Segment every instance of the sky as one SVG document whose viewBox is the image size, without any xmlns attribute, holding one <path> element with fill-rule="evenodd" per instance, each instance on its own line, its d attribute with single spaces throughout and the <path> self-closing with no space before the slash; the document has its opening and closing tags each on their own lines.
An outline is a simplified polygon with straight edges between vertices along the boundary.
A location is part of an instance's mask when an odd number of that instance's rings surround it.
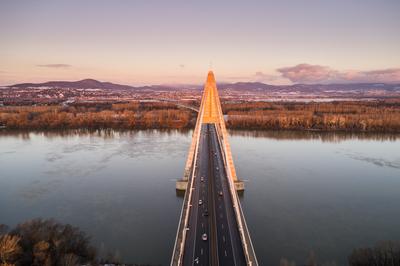
<svg viewBox="0 0 400 266">
<path fill-rule="evenodd" d="M 213 68 L 218 82 L 258 81 L 273 84 L 359 82 L 400 82 L 400 0 L 319 0 L 207 1 L 99 0 L 0 0 L 0 85 L 8 85 L 23 82 L 42 82 L 52 80 L 76 80 L 90 78 L 130 85 L 183 83 L 188 84 L 199 84 L 204 82 L 208 70 Z"/>
</svg>

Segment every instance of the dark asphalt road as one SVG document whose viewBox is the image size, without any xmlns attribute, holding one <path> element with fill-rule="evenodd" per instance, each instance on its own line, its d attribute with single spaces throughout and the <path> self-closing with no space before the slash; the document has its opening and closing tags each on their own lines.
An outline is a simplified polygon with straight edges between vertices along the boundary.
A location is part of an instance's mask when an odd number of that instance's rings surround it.
<svg viewBox="0 0 400 266">
<path fill-rule="evenodd" d="M 188 229 L 185 245 L 185 249 L 183 265 L 246 265 L 246 263 L 231 199 L 227 177 L 223 163 L 222 153 L 219 145 L 214 124 L 203 124 L 201 130 L 200 143 L 198 151 L 192 197 L 192 207 L 190 208 Z M 207 234 L 207 240 L 202 239 L 202 234 Z"/>
</svg>

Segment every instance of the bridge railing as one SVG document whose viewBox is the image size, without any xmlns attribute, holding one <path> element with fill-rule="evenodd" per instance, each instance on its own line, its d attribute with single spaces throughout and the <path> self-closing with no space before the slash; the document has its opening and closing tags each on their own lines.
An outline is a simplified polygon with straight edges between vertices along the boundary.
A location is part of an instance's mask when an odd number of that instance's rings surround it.
<svg viewBox="0 0 400 266">
<path fill-rule="evenodd" d="M 192 205 L 191 201 L 192 197 L 193 185 L 197 167 L 196 166 L 200 136 L 201 128 L 201 122 L 203 115 L 202 110 L 199 115 L 196 127 L 199 126 L 199 130 L 196 135 L 192 136 L 196 138 L 196 144 L 194 152 L 194 158 L 192 162 L 191 169 L 191 173 L 188 186 L 185 193 L 184 202 L 181 213 L 179 225 L 174 247 L 174 250 L 171 262 L 171 266 L 182 265 L 182 262 L 184 251 L 185 242 L 188 228 L 188 223 L 189 219 L 190 209 Z"/>
<path fill-rule="evenodd" d="M 228 175 L 228 182 L 229 186 L 236 218 L 238 224 L 240 236 L 244 251 L 246 259 L 247 265 L 252 266 L 258 266 L 258 262 L 255 253 L 250 236 L 250 235 L 245 219 L 241 206 L 240 202 L 238 198 L 233 179 L 230 167 L 229 166 L 226 157 L 227 152 L 224 140 L 221 140 L 221 138 L 227 138 L 220 131 L 222 130 L 216 125 L 217 131 L 218 141 L 220 145 L 223 149 L 222 155 L 227 175 Z"/>
<path fill-rule="evenodd" d="M 154 100 L 161 102 L 167 102 L 175 104 L 176 106 L 186 108 L 196 112 L 199 112 L 200 108 L 199 109 L 193 106 L 184 104 L 179 101 L 171 99 L 163 98 L 154 98 Z"/>
<path fill-rule="evenodd" d="M 175 241 L 173 254 L 172 257 L 171 262 L 171 266 L 180 265 L 181 265 L 182 258 L 183 254 L 184 246 L 186 236 L 187 220 L 186 216 L 187 217 L 189 213 L 190 206 L 191 190 L 192 192 L 191 186 L 189 189 L 190 193 L 188 193 L 188 189 L 186 190 L 184 198 L 184 202 L 181 211 L 178 228 Z M 195 168 L 194 166 L 191 171 L 194 172 Z"/>
</svg>

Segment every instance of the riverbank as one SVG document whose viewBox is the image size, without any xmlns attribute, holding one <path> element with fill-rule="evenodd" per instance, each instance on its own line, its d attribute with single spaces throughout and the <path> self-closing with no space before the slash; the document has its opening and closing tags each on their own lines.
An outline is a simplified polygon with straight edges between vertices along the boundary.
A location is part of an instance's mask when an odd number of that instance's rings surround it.
<svg viewBox="0 0 400 266">
<path fill-rule="evenodd" d="M 53 130 L 76 129 L 171 129 L 180 129 L 193 127 L 196 115 L 194 111 L 186 109 L 182 109 L 173 104 L 165 103 L 132 103 L 123 104 L 99 103 L 90 104 L 86 103 L 76 104 L 68 106 L 10 106 L 0 107 L 0 124 L 7 130 Z"/>
<path fill-rule="evenodd" d="M 223 111 L 226 116 L 226 124 L 229 129 L 253 130 L 281 130 L 343 132 L 365 132 L 400 133 L 400 99 L 390 99 L 392 100 L 368 101 L 313 102 L 246 102 L 232 103 L 226 102 L 222 104 Z M 105 129 L 190 129 L 195 127 L 197 115 L 194 111 L 172 103 L 159 103 L 151 102 L 145 103 L 131 102 L 129 103 L 78 103 L 68 106 L 6 106 L 0 107 L 0 126 L 3 130 L 48 130 L 87 129 L 92 130 Z"/>
<path fill-rule="evenodd" d="M 310 102 L 306 103 L 290 102 L 274 102 L 270 103 L 264 102 L 240 103 L 228 104 L 223 106 L 224 111 L 227 115 L 227 127 L 233 129 L 262 129 L 285 130 L 330 131 L 365 132 L 383 132 L 400 133 L 400 100 L 386 100 L 384 101 L 354 101 L 332 102 Z"/>
</svg>

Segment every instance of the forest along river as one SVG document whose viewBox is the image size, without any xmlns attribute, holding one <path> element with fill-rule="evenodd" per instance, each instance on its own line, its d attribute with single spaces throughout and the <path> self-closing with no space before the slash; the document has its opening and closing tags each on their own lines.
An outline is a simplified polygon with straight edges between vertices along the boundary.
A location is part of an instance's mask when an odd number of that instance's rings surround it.
<svg viewBox="0 0 400 266">
<path fill-rule="evenodd" d="M 69 223 L 80 228 L 90 236 L 93 244 L 103 256 L 111 254 L 127 263 L 169 264 L 183 199 L 175 194 L 175 179 L 181 178 L 191 139 L 191 131 L 167 131 L 147 130 L 143 131 L 104 131 L 92 133 L 77 131 L 50 133 L 0 133 L 0 223 L 12 227 L 31 218 L 53 218 L 63 223 Z M 238 176 L 246 181 L 246 189 L 241 200 L 260 265 L 278 265 L 281 259 L 285 258 L 298 264 L 305 262 L 312 250 L 320 263 L 333 262 L 343 266 L 353 248 L 371 246 L 382 240 L 400 240 L 400 135 L 313 133 L 282 131 L 231 131 L 231 145 Z"/>
</svg>

